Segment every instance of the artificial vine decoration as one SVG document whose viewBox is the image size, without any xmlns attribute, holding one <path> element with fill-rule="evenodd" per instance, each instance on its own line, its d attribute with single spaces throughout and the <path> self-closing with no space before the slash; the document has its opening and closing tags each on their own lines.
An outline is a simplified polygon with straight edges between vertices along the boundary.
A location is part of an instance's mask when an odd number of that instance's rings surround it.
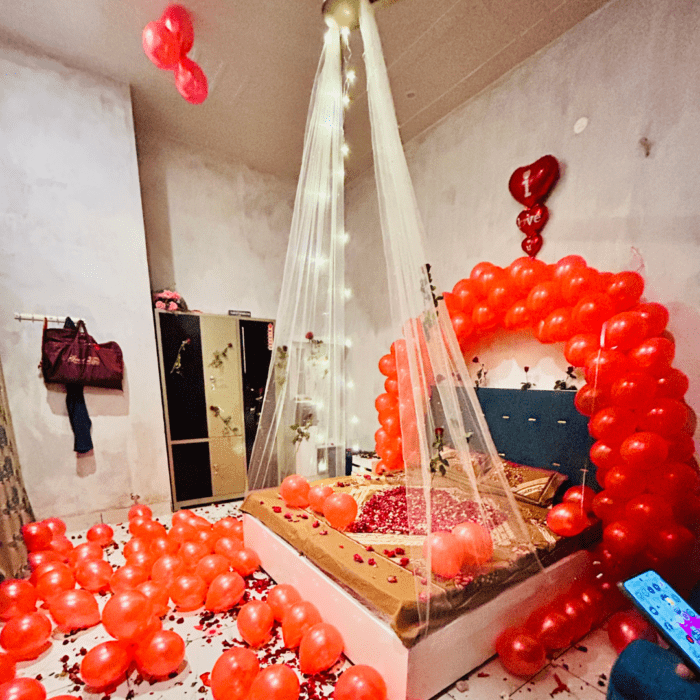
<svg viewBox="0 0 700 700">
<path fill-rule="evenodd" d="M 530 389 L 535 386 L 536 386 L 534 382 L 530 382 L 528 378 L 529 366 L 524 366 L 525 378 L 525 382 L 521 382 L 521 390 L 526 390 Z"/>
<path fill-rule="evenodd" d="M 566 378 L 561 380 L 556 380 L 554 386 L 554 390 L 570 390 L 577 391 L 577 387 L 573 384 L 568 384 Z M 566 376 L 575 381 L 577 377 L 575 373 L 575 368 L 572 366 L 568 366 L 566 372 Z"/>
<path fill-rule="evenodd" d="M 186 338 L 186 339 L 182 341 L 177 353 L 174 363 L 170 371 L 170 374 L 179 374 L 180 376 L 184 376 L 182 370 L 182 354 L 186 347 L 190 344 L 191 340 L 190 338 Z"/>
<path fill-rule="evenodd" d="M 287 366 L 289 354 L 288 352 L 288 348 L 285 344 L 284 346 L 278 346 L 276 350 L 275 367 L 275 382 L 277 391 L 281 391 L 285 383 L 286 379 Z"/>
<path fill-rule="evenodd" d="M 214 368 L 219 368 L 223 365 L 224 361 L 228 359 L 227 354 L 229 349 L 233 347 L 233 343 L 228 343 L 226 347 L 222 351 L 216 350 L 213 353 L 213 359 L 208 365 Z"/>
<path fill-rule="evenodd" d="M 300 443 L 304 440 L 309 440 L 310 436 L 310 428 L 312 424 L 312 418 L 308 416 L 299 424 L 294 424 L 290 426 L 290 429 L 295 432 L 292 442 L 294 444 Z"/>
<path fill-rule="evenodd" d="M 315 365 L 329 360 L 328 356 L 324 354 L 323 341 L 320 339 L 315 338 L 313 332 L 310 331 L 306 333 L 305 337 L 308 341 L 310 345 L 310 350 L 306 360 L 311 364 Z M 323 375 L 323 379 L 327 376 L 329 371 L 327 367 L 326 368 Z"/>
<path fill-rule="evenodd" d="M 488 371 L 483 363 L 481 363 L 480 367 L 476 374 L 476 378 L 474 384 L 476 389 L 481 386 L 485 386 L 487 377 Z M 474 357 L 471 361 L 475 364 L 479 364 L 479 357 Z"/>
<path fill-rule="evenodd" d="M 224 426 L 224 432 L 227 434 L 234 434 L 238 432 L 238 426 L 231 426 L 233 419 L 233 415 L 225 416 L 220 407 L 213 405 L 212 404 L 209 408 L 217 418 L 221 420 Z"/>
<path fill-rule="evenodd" d="M 444 428 L 440 427 L 435 427 L 435 439 L 432 446 L 435 451 L 435 455 L 430 459 L 430 470 L 432 474 L 439 472 L 442 476 L 446 476 L 446 470 L 449 466 L 449 463 L 441 453 L 445 446 L 443 440 Z"/>
</svg>

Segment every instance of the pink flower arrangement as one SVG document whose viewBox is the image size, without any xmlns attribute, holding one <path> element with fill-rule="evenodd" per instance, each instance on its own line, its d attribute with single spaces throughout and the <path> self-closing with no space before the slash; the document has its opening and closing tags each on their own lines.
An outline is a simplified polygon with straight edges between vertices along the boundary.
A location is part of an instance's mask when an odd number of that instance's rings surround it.
<svg viewBox="0 0 700 700">
<path fill-rule="evenodd" d="M 164 289 L 153 293 L 153 300 L 155 308 L 170 311 L 187 311 L 187 305 L 181 295 L 177 292 L 168 289 Z"/>
</svg>

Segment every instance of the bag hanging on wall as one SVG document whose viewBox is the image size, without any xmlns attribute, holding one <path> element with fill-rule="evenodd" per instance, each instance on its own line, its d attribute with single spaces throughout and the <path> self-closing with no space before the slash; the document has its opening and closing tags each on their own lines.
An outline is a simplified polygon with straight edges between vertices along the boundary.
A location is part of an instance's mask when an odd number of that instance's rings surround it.
<svg viewBox="0 0 700 700">
<path fill-rule="evenodd" d="M 115 341 L 99 344 L 88 334 L 85 324 L 81 319 L 74 329 L 69 328 L 47 329 L 48 324 L 45 319 L 42 342 L 42 358 L 41 365 L 44 381 L 48 383 L 76 384 L 122 390 L 124 365 L 122 352 L 120 346 Z"/>
</svg>

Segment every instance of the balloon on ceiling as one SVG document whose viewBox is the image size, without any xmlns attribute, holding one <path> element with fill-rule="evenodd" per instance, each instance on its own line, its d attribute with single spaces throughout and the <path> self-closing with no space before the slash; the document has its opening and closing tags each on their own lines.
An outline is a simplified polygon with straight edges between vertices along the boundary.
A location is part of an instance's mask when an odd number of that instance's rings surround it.
<svg viewBox="0 0 700 700">
<path fill-rule="evenodd" d="M 208 97 L 208 84 L 206 76 L 201 67 L 187 56 L 193 45 L 194 33 L 191 15 L 184 6 L 172 3 L 165 10 L 159 20 L 148 23 L 141 34 L 144 53 L 159 69 L 173 71 L 175 75 L 175 86 L 184 99 L 193 104 L 201 104 Z"/>
</svg>

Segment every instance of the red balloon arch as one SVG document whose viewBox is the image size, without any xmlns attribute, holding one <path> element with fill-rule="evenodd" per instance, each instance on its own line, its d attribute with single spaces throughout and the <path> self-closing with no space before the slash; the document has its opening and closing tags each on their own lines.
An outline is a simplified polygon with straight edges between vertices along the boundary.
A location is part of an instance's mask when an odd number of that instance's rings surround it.
<svg viewBox="0 0 700 700">
<path fill-rule="evenodd" d="M 503 662 L 512 672 L 527 675 L 563 642 L 569 643 L 623 604 L 615 583 L 638 570 L 654 568 L 683 592 L 692 582 L 687 566 L 678 566 L 695 547 L 700 523 L 700 482 L 693 438 L 695 414 L 683 400 L 689 385 L 687 375 L 672 367 L 676 342 L 666 328 L 670 313 L 662 304 L 643 301 L 644 279 L 636 272 L 605 273 L 589 267 L 583 258 L 572 254 L 551 265 L 533 258 L 519 258 L 505 268 L 483 261 L 443 296 L 461 349 L 466 354 L 473 342 L 499 328 L 515 331 L 530 329 L 541 343 L 564 343 L 563 354 L 569 364 L 584 370 L 587 383 L 576 392 L 575 404 L 580 413 L 589 417 L 589 432 L 596 441 L 589 452 L 600 491 L 572 489 L 562 503 L 551 508 L 548 526 L 562 536 L 576 535 L 596 519 L 602 520 L 603 538 L 593 552 L 595 579 L 535 612 L 524 625 L 501 636 L 498 646 Z M 384 393 L 375 400 L 380 426 L 375 435 L 379 473 L 403 470 L 396 344 L 379 361 L 379 371 L 386 376 Z"/>
</svg>

